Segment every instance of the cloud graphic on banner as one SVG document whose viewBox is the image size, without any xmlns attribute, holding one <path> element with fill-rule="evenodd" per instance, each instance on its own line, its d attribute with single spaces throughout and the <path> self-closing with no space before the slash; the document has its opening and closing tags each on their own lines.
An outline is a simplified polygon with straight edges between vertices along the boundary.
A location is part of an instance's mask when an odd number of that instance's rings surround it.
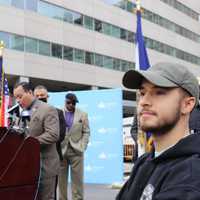
<svg viewBox="0 0 200 200">
<path fill-rule="evenodd" d="M 89 121 L 90 123 L 94 123 L 103 119 L 103 116 L 101 115 L 98 116 L 96 115 L 92 116 L 89 116 Z"/>
<path fill-rule="evenodd" d="M 107 133 L 107 130 L 105 128 L 101 128 L 97 130 L 99 131 L 98 132 L 103 134 Z"/>
<path fill-rule="evenodd" d="M 99 154 L 98 158 L 101 159 L 106 160 L 107 158 L 106 154 L 103 152 L 100 154 Z"/>
<path fill-rule="evenodd" d="M 89 164 L 85 167 L 85 171 L 90 172 L 88 173 L 92 173 L 93 171 L 93 173 L 99 171 L 101 171 L 106 167 L 102 166 L 94 166 L 93 164 L 93 166 Z"/>
<path fill-rule="evenodd" d="M 98 133 L 102 134 L 113 133 L 117 132 L 117 129 L 115 128 L 105 128 L 103 127 L 98 129 Z"/>
<path fill-rule="evenodd" d="M 85 168 L 85 170 L 89 172 L 93 170 L 92 169 L 91 165 L 87 165 Z"/>
<path fill-rule="evenodd" d="M 105 104 L 102 102 L 101 102 L 96 106 L 99 108 L 105 108 Z"/>
<path fill-rule="evenodd" d="M 110 109 L 117 106 L 117 103 L 115 102 L 102 102 L 102 101 L 98 103 L 97 106 L 99 109 Z"/>
<path fill-rule="evenodd" d="M 88 145 L 88 146 L 92 147 L 90 146 L 94 147 L 97 147 L 105 143 L 102 141 L 91 141 L 93 142 L 89 142 Z"/>
<path fill-rule="evenodd" d="M 119 157 L 119 155 L 117 154 L 111 153 L 113 154 L 108 154 L 108 158 L 110 159 Z"/>
</svg>

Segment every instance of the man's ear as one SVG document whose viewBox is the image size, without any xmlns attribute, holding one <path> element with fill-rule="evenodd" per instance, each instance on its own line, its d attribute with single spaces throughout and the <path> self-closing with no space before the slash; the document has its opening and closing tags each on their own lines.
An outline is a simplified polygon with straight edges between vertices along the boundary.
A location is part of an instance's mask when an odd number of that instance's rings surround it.
<svg viewBox="0 0 200 200">
<path fill-rule="evenodd" d="M 29 90 L 28 93 L 33 95 L 33 91 L 31 90 Z"/>
<path fill-rule="evenodd" d="M 196 102 L 196 98 L 194 97 L 186 97 L 183 99 L 183 103 L 182 112 L 184 114 L 186 114 L 191 112 L 195 106 Z"/>
</svg>

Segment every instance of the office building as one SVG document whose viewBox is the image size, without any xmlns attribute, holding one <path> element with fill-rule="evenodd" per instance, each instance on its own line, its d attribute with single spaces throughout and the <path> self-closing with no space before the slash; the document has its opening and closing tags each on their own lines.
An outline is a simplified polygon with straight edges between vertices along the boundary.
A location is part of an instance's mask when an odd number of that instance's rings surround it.
<svg viewBox="0 0 200 200">
<path fill-rule="evenodd" d="M 6 46 L 4 53 L 4 68 L 7 75 L 10 88 L 12 89 L 13 84 L 17 81 L 24 80 L 30 81 L 33 85 L 42 84 L 46 85 L 49 91 L 88 90 L 93 89 L 114 88 L 123 87 L 124 116 L 132 115 L 135 104 L 135 91 L 124 88 L 121 82 L 124 72 L 135 67 L 135 47 L 134 40 L 136 28 L 136 15 L 132 12 L 135 6 L 135 1 L 120 0 L 28 0 L 0 0 L 0 39 L 4 41 Z M 196 75 L 200 77 L 200 23 L 199 19 L 200 7 L 200 2 L 195 0 L 141 0 L 141 5 L 143 9 L 142 20 L 142 26 L 149 58 L 151 64 L 161 61 L 167 61 L 180 63 L 185 65 L 191 69 Z"/>
</svg>

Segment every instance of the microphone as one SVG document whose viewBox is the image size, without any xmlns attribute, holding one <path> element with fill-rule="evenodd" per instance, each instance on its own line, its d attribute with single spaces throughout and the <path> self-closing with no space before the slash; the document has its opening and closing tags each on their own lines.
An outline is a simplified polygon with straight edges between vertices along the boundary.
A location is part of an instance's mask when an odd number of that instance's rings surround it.
<svg viewBox="0 0 200 200">
<path fill-rule="evenodd" d="M 17 117 L 18 119 L 20 115 L 20 108 L 19 104 L 17 104 L 13 106 L 7 110 L 7 112 L 9 115 L 8 120 L 9 118 L 9 127 L 13 127 L 16 121 L 17 121 Z"/>
<path fill-rule="evenodd" d="M 23 124 L 23 128 L 27 128 L 28 130 L 28 123 L 30 120 L 30 115 L 31 115 L 29 110 L 24 110 L 22 111 L 20 116 Z"/>
<path fill-rule="evenodd" d="M 20 113 L 20 108 L 19 104 L 17 104 L 13 106 L 7 110 L 7 113 L 11 114 L 9 115 L 14 115 L 18 117 L 19 117 Z"/>
</svg>

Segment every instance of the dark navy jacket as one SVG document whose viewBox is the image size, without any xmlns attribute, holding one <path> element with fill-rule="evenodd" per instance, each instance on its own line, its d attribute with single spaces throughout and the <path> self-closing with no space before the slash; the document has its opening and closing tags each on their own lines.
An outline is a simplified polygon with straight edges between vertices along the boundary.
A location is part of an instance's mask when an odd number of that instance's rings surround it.
<svg viewBox="0 0 200 200">
<path fill-rule="evenodd" d="M 160 156 L 153 158 L 154 152 L 146 154 L 138 159 L 133 169 L 130 177 L 121 190 L 115 200 L 200 200 L 200 134 L 193 134 L 186 137 L 181 140 L 175 145 L 164 152 Z"/>
</svg>

